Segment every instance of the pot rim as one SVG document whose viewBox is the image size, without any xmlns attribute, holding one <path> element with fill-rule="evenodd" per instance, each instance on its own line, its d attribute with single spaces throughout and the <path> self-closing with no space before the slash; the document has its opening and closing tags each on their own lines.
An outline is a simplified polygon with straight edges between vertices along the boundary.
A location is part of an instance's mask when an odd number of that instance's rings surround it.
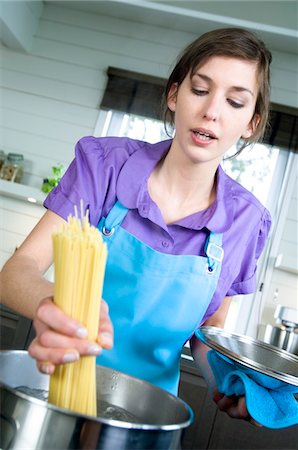
<svg viewBox="0 0 298 450">
<path fill-rule="evenodd" d="M 168 395 L 172 397 L 185 408 L 189 415 L 188 420 L 175 424 L 169 424 L 157 425 L 142 423 L 123 421 L 115 419 L 109 419 L 98 416 L 97 417 L 78 413 L 64 408 L 58 407 L 48 402 L 29 395 L 12 387 L 0 380 L 0 390 L 2 388 L 7 390 L 12 394 L 24 400 L 46 408 L 63 415 L 69 416 L 73 416 L 74 418 L 83 419 L 96 423 L 108 425 L 120 428 L 141 430 L 164 431 L 174 431 L 188 427 L 194 421 L 194 414 L 189 405 L 180 398 L 168 393 Z M 0 354 L 8 353 L 19 354 L 28 354 L 28 352 L 24 350 L 5 350 L 0 352 Z M 165 393 L 164 390 L 156 386 L 153 387 Z M 50 378 L 50 375 L 40 374 L 46 378 Z"/>
</svg>

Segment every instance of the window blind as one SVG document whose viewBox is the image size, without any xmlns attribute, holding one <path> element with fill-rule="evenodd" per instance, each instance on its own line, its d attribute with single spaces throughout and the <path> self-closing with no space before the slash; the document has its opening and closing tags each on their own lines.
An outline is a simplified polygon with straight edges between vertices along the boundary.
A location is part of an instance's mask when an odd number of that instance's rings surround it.
<svg viewBox="0 0 298 450">
<path fill-rule="evenodd" d="M 158 120 L 162 120 L 161 107 L 161 102 L 163 93 L 166 83 L 166 79 L 126 70 L 113 67 L 109 67 L 107 71 L 108 79 L 105 91 L 100 106 L 101 109 L 120 111 L 125 113 L 143 116 Z M 294 152 L 298 152 L 298 109 L 272 103 L 270 114 L 270 124 L 264 137 L 263 142 L 270 145 L 283 148 Z"/>
<path fill-rule="evenodd" d="M 271 108 L 269 126 L 264 138 L 263 142 L 267 144 L 292 151 L 298 153 L 298 110 L 294 108 L 283 107 L 282 105 L 271 104 Z"/>
<path fill-rule="evenodd" d="M 101 109 L 115 110 L 137 115 L 148 117 L 155 119 L 161 119 L 161 101 L 166 80 L 164 79 L 143 74 L 109 67 L 107 73 L 108 79 L 107 85 L 100 105 Z"/>
</svg>

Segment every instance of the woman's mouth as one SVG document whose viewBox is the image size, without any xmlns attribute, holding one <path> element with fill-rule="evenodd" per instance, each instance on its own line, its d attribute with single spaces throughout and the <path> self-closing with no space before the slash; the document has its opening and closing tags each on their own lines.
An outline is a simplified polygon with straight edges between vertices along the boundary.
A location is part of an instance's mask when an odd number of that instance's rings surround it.
<svg viewBox="0 0 298 450">
<path fill-rule="evenodd" d="M 193 132 L 195 133 L 197 137 L 199 137 L 204 140 L 208 140 L 212 138 L 208 133 L 197 132 Z"/>
<path fill-rule="evenodd" d="M 195 142 L 199 144 L 204 143 L 209 143 L 213 140 L 218 138 L 216 136 L 212 131 L 208 130 L 200 129 L 195 129 L 193 130 L 192 131 L 192 135 Z"/>
</svg>

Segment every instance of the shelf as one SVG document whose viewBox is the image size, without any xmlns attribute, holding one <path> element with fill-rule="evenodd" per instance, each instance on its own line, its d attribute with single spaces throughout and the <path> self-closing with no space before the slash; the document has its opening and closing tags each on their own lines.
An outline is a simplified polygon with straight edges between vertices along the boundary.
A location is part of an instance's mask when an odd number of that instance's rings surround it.
<svg viewBox="0 0 298 450">
<path fill-rule="evenodd" d="M 42 205 L 47 195 L 40 190 L 40 189 L 30 186 L 4 180 L 0 180 L 0 194 L 5 196 L 10 197 L 28 202 L 35 204 Z"/>
</svg>

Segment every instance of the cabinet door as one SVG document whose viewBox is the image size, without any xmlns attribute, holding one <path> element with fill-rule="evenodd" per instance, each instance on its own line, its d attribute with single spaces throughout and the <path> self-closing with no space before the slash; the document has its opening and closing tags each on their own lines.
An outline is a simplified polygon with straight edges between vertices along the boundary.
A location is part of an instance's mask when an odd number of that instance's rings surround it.
<svg viewBox="0 0 298 450">
<path fill-rule="evenodd" d="M 184 431 L 182 442 L 182 449 L 207 449 L 208 444 L 216 411 L 216 408 L 212 401 L 208 392 L 206 384 L 202 376 L 200 376 L 198 369 L 194 367 L 194 363 L 185 361 L 182 358 L 180 376 L 179 397 L 187 403 L 192 409 L 195 415 L 193 424 Z"/>
<path fill-rule="evenodd" d="M 27 349 L 35 334 L 32 324 L 32 321 L 22 316 L 15 313 L 2 305 L 0 305 L 0 350 L 22 350 Z"/>
<path fill-rule="evenodd" d="M 226 415 L 225 413 L 218 411 L 215 420 L 208 449 L 235 450 L 252 450 L 256 449 L 263 450 L 293 450 L 297 449 L 298 439 L 298 425 L 282 429 L 278 429 L 258 428 L 242 420 L 233 419 Z"/>
</svg>

